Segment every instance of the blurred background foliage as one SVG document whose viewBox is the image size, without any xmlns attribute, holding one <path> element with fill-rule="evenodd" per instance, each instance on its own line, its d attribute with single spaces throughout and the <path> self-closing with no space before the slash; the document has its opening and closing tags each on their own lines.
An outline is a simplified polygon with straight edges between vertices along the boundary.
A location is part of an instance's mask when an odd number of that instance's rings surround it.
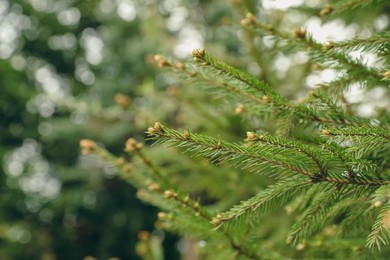
<svg viewBox="0 0 390 260">
<path fill-rule="evenodd" d="M 153 231 L 157 210 L 138 201 L 135 197 L 135 190 L 123 180 L 117 178 L 115 169 L 91 157 L 79 157 L 79 139 L 90 138 L 101 142 L 113 153 L 122 155 L 125 141 L 131 135 L 143 140 L 145 130 L 149 124 L 157 120 L 169 121 L 177 125 L 186 125 L 189 119 L 181 113 L 197 114 L 185 101 L 189 99 L 198 104 L 199 93 L 195 95 L 188 94 L 181 100 L 176 97 L 180 94 L 178 80 L 171 75 L 163 73 L 152 63 L 154 54 L 162 53 L 179 58 L 187 58 L 192 49 L 199 48 L 207 41 L 220 53 L 230 53 L 236 56 L 241 46 L 234 27 L 229 26 L 236 13 L 226 1 L 132 0 L 0 0 L 0 155 L 1 160 L 0 233 L 0 255 L 2 259 L 81 259 L 86 256 L 92 256 L 102 259 L 117 257 L 124 259 L 138 259 L 135 250 L 139 230 Z M 175 259 L 179 257 L 176 247 L 177 237 L 167 235 L 164 240 L 166 259 Z M 207 120 L 198 115 L 193 124 L 200 126 Z"/>
<path fill-rule="evenodd" d="M 2 158 L 0 170 L 0 259 L 81 259 L 89 255 L 103 260 L 113 256 L 122 259 L 139 259 L 135 249 L 142 250 L 142 241 L 146 231 L 163 240 L 165 259 L 178 259 L 185 248 L 183 240 L 158 230 L 154 225 L 157 210 L 140 202 L 135 197 L 135 190 L 117 175 L 116 169 L 92 156 L 80 156 L 79 140 L 85 138 L 96 140 L 117 156 L 125 156 L 123 150 L 126 139 L 131 136 L 143 142 L 147 127 L 157 120 L 171 125 L 229 139 L 243 140 L 245 131 L 261 126 L 270 129 L 274 127 L 252 117 L 244 119 L 238 115 L 240 105 L 213 99 L 194 85 L 189 86 L 176 75 L 159 69 L 153 62 L 154 54 L 159 53 L 179 59 L 188 59 L 192 49 L 203 47 L 220 59 L 276 85 L 283 95 L 297 99 L 302 93 L 302 80 L 310 87 L 319 82 L 324 75 L 319 72 L 312 73 L 312 64 L 308 64 L 304 53 L 287 54 L 289 46 L 277 43 L 270 37 L 252 39 L 240 26 L 240 21 L 248 11 L 256 12 L 261 4 L 260 14 L 266 22 L 271 22 L 290 30 L 310 20 L 316 19 L 324 1 L 290 1 L 304 6 L 285 16 L 282 9 L 272 8 L 273 1 L 217 1 L 195 0 L 0 0 L 0 158 Z M 201 203 L 206 204 L 233 191 L 249 196 L 256 189 L 267 186 L 270 180 L 255 176 L 238 177 L 237 169 L 218 168 L 201 159 L 190 160 L 173 149 L 168 151 L 162 146 L 149 151 L 149 156 L 166 171 L 178 173 L 176 177 L 183 190 L 204 196 Z M 374 10 L 355 20 L 348 16 L 337 18 L 343 29 L 350 28 L 348 37 L 356 36 L 358 32 L 371 33 L 373 23 L 378 32 L 388 27 L 388 15 L 379 17 L 375 14 L 381 10 Z M 201 178 L 206 173 L 220 174 L 227 171 L 225 185 L 215 186 L 210 178 Z M 283 225 L 283 220 L 275 217 L 273 225 Z M 191 172 L 192 165 L 202 166 Z M 229 205 L 237 202 L 232 195 Z M 221 106 L 206 106 L 214 102 Z"/>
</svg>

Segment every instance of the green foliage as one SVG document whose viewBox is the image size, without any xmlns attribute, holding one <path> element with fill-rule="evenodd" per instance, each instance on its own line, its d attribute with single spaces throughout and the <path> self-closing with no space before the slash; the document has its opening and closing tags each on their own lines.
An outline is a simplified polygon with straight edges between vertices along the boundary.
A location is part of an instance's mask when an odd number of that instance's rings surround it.
<svg viewBox="0 0 390 260">
<path fill-rule="evenodd" d="M 129 140 L 125 148 L 142 160 L 130 159 L 140 169 L 145 165 L 154 175 L 131 173 L 140 191 L 142 200 L 162 208 L 162 227 L 206 243 L 205 248 L 219 241 L 224 252 L 249 259 L 260 259 L 267 255 L 271 260 L 285 257 L 300 258 L 340 258 L 359 253 L 361 257 L 388 256 L 388 250 L 368 249 L 375 246 L 380 248 L 388 243 L 388 222 L 389 146 L 388 75 L 388 30 L 373 32 L 368 36 L 338 41 L 319 42 L 313 32 L 305 29 L 292 28 L 283 24 L 283 18 L 273 18 L 260 8 L 256 14 L 249 13 L 240 21 L 250 61 L 260 68 L 256 76 L 246 72 L 240 62 L 232 67 L 202 48 L 192 51 L 192 61 L 184 63 L 158 55 L 154 56 L 156 63 L 181 79 L 185 87 L 181 90 L 199 96 L 199 87 L 207 90 L 211 97 L 202 97 L 208 102 L 213 98 L 226 110 L 217 112 L 216 119 L 229 118 L 233 106 L 238 116 L 244 115 L 241 125 L 254 130 L 246 134 L 245 142 L 240 142 L 242 134 L 232 134 L 233 123 L 215 127 L 187 124 L 187 130 L 176 130 L 158 122 L 148 128 L 147 133 L 154 146 L 165 144 L 175 147 L 192 157 L 201 157 L 220 167 L 225 163 L 235 169 L 232 173 L 221 167 L 222 174 L 218 175 L 204 164 L 191 165 L 191 171 L 182 176 L 174 165 L 181 165 L 183 159 L 169 160 L 169 166 L 165 168 L 167 161 L 155 155 L 151 158 L 158 164 L 153 164 L 142 152 L 139 143 Z M 321 7 L 317 13 L 326 21 L 343 18 L 348 23 L 354 11 L 372 8 L 372 13 L 378 15 L 381 7 L 386 9 L 386 1 L 340 1 Z M 292 75 L 301 68 L 287 69 L 284 76 L 276 76 L 283 68 L 270 69 L 266 64 L 277 59 L 276 51 L 286 56 L 303 51 L 307 60 L 303 63 L 301 76 Z M 368 115 L 361 113 L 363 107 L 368 105 L 365 99 L 370 91 L 381 91 L 386 97 L 385 105 Z M 333 79 L 304 89 L 306 75 L 315 74 L 317 70 L 335 72 Z M 228 186 L 224 181 L 228 174 L 239 177 L 235 180 L 251 191 L 240 195 L 237 183 L 233 196 L 219 186 Z M 192 175 L 207 182 L 192 189 L 186 185 Z M 363 92 L 360 101 L 349 100 L 349 93 L 358 87 Z M 373 55 L 374 63 L 367 63 L 364 58 L 368 54 Z M 242 176 L 252 175 L 253 183 L 247 183 Z M 210 197 L 213 189 L 222 191 L 217 197 Z M 277 214 L 288 214 L 282 221 L 277 218 Z M 197 202 L 191 200 L 191 193 L 199 196 Z M 246 10 L 246 6 L 237 3 L 238 10 Z M 293 94 L 287 87 L 295 88 L 300 94 Z M 197 128 L 206 134 L 194 133 L 193 128 Z M 275 212 L 284 207 L 287 213 Z M 284 245 L 286 240 L 296 248 Z M 264 44 L 268 36 L 272 44 Z M 308 8 L 296 9 L 310 13 Z M 286 34 L 284 26 L 293 32 Z M 181 126 L 176 121 L 168 124 Z M 207 124 L 220 124 L 208 120 Z M 208 260 L 208 255 L 198 254 Z M 282 15 L 289 16 L 288 10 Z M 116 161 L 115 156 L 108 161 Z M 366 249 L 364 241 L 368 237 Z"/>
<path fill-rule="evenodd" d="M 92 0 L 88 1 L 17 0 L 0 2 L 0 72 L 5 76 L 0 78 L 0 155 L 3 159 L 0 177 L 2 194 L 0 223 L 1 255 L 11 259 L 79 259 L 85 257 L 103 259 L 116 256 L 122 259 L 178 259 L 231 259 L 380 259 L 389 257 L 390 206 L 389 201 L 390 167 L 389 66 L 389 2 L 384 0 L 301 1 L 299 5 L 288 3 L 289 7 L 277 6 L 281 1 Z M 332 26 L 333 33 L 326 32 L 327 26 Z"/>
</svg>

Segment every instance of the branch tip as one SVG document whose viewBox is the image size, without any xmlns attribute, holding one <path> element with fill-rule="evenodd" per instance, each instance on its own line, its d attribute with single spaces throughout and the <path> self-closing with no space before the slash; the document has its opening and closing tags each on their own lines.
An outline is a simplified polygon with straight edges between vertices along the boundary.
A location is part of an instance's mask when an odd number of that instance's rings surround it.
<svg viewBox="0 0 390 260">
<path fill-rule="evenodd" d="M 328 4 L 326 4 L 321 10 L 319 14 L 322 17 L 327 15 L 331 13 L 331 11 L 332 13 L 334 9 Z"/>
<path fill-rule="evenodd" d="M 249 141 L 252 141 L 256 139 L 256 137 L 255 133 L 247 131 L 249 132 L 245 133 L 247 134 L 247 139 L 245 140 Z"/>
<path fill-rule="evenodd" d="M 143 144 L 139 142 L 135 141 L 137 140 L 133 138 L 129 138 L 126 143 L 125 150 L 127 152 L 132 152 L 138 150 L 140 150 L 143 146 Z"/>
<path fill-rule="evenodd" d="M 160 55 L 158 54 L 156 55 L 154 55 L 154 59 L 158 66 L 160 67 L 164 67 L 171 66 L 171 64 L 165 59 Z"/>
<path fill-rule="evenodd" d="M 292 35 L 296 38 L 304 39 L 306 36 L 306 30 L 304 30 L 300 28 L 294 28 L 292 31 Z"/>
<path fill-rule="evenodd" d="M 331 49 L 334 48 L 334 43 L 332 41 L 328 41 L 323 44 L 323 48 L 326 52 L 327 51 Z"/>
<path fill-rule="evenodd" d="M 196 61 L 199 59 L 203 59 L 205 55 L 205 49 L 203 48 L 199 49 L 196 49 L 192 51 L 193 60 Z"/>
<path fill-rule="evenodd" d="M 154 135 L 158 133 L 162 133 L 163 131 L 162 126 L 159 122 L 155 122 L 153 126 L 151 126 L 147 129 L 147 133 L 150 135 Z"/>
<path fill-rule="evenodd" d="M 387 71 L 383 73 L 383 79 L 386 80 L 390 80 L 390 71 Z"/>
<path fill-rule="evenodd" d="M 92 152 L 96 149 L 97 146 L 95 142 L 91 140 L 87 139 L 84 139 L 80 140 L 79 144 L 82 150 L 81 149 L 81 154 L 84 155 L 86 155 Z"/>
<path fill-rule="evenodd" d="M 323 136 L 329 136 L 330 135 L 330 131 L 326 129 L 323 129 L 321 133 Z"/>
</svg>

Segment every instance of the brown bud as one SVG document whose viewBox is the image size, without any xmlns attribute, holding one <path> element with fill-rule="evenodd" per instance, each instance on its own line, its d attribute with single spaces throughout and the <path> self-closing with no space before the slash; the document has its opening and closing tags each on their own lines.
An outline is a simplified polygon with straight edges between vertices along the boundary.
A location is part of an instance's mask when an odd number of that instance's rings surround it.
<svg viewBox="0 0 390 260">
<path fill-rule="evenodd" d="M 171 64 L 167 61 L 160 55 L 158 55 L 158 54 L 154 56 L 154 59 L 158 66 L 161 67 L 167 66 L 171 66 Z"/>
<path fill-rule="evenodd" d="M 164 212 L 159 212 L 157 213 L 158 219 L 165 219 L 167 216 L 168 215 Z"/>
<path fill-rule="evenodd" d="M 333 8 L 329 5 L 328 4 L 324 6 L 321 10 L 319 14 L 321 15 L 319 16 L 325 16 L 329 14 L 333 11 Z"/>
<path fill-rule="evenodd" d="M 248 12 L 246 15 L 246 17 L 251 23 L 255 21 L 255 17 L 253 13 Z"/>
<path fill-rule="evenodd" d="M 327 51 L 333 48 L 334 47 L 334 43 L 330 41 L 328 41 L 323 44 L 323 48 L 326 52 Z"/>
<path fill-rule="evenodd" d="M 194 204 L 194 209 L 198 209 L 199 208 L 199 204 L 200 203 L 196 202 Z"/>
<path fill-rule="evenodd" d="M 183 138 L 186 140 L 189 138 L 190 134 L 188 131 L 185 131 L 183 134 Z"/>
<path fill-rule="evenodd" d="M 330 134 L 329 130 L 325 129 L 322 130 L 322 135 L 327 136 Z"/>
<path fill-rule="evenodd" d="M 246 26 L 250 23 L 248 19 L 244 18 L 243 20 L 242 18 L 240 22 L 242 26 Z"/>
<path fill-rule="evenodd" d="M 306 31 L 299 28 L 294 28 L 292 32 L 292 35 L 297 38 L 305 38 L 306 35 Z"/>
<path fill-rule="evenodd" d="M 205 55 L 205 49 L 203 48 L 195 50 L 192 51 L 193 60 L 195 61 L 195 62 L 204 57 Z"/>
<path fill-rule="evenodd" d="M 118 157 L 120 158 L 117 158 L 116 162 L 118 165 L 122 165 L 125 164 L 126 161 L 125 160 L 123 157 Z"/>
<path fill-rule="evenodd" d="M 139 150 L 138 146 L 138 142 L 133 138 L 129 138 L 126 143 L 125 150 L 125 151 L 130 152 L 132 152 L 136 150 Z"/>
<path fill-rule="evenodd" d="M 303 243 L 299 243 L 298 245 L 297 243 L 296 249 L 299 251 L 301 251 L 305 249 L 306 247 L 307 246 Z"/>
<path fill-rule="evenodd" d="M 185 69 L 185 65 L 182 63 L 178 63 L 177 65 L 176 63 L 176 68 L 180 70 L 184 70 Z"/>
<path fill-rule="evenodd" d="M 154 129 L 154 131 L 161 131 L 162 130 L 161 125 L 159 122 L 155 122 L 153 127 Z"/>
<path fill-rule="evenodd" d="M 84 139 L 80 140 L 79 144 L 82 150 L 81 153 L 82 155 L 86 155 L 95 150 L 96 148 L 96 143 L 91 140 L 87 139 Z"/>
<path fill-rule="evenodd" d="M 222 223 L 222 215 L 218 214 L 209 222 L 213 225 L 216 226 L 217 226 Z"/>
<path fill-rule="evenodd" d="M 389 80 L 390 80 L 390 71 L 387 71 L 383 73 L 383 77 L 385 77 L 382 79 Z"/>
<path fill-rule="evenodd" d="M 255 133 L 247 131 L 249 132 L 245 133 L 247 134 L 247 140 L 249 141 L 257 139 L 256 138 L 256 137 Z"/>
<path fill-rule="evenodd" d="M 131 103 L 131 98 L 128 96 L 121 93 L 117 93 L 119 94 L 116 94 L 114 98 L 116 103 L 117 104 L 122 107 L 128 107 Z"/>
<path fill-rule="evenodd" d="M 148 241 L 150 239 L 151 235 L 148 231 L 140 231 L 138 234 L 138 236 L 139 240 L 144 241 Z"/>
<path fill-rule="evenodd" d="M 239 114 L 245 111 L 244 105 L 242 104 L 238 104 L 236 108 L 235 107 L 235 111 L 238 115 Z"/>
<path fill-rule="evenodd" d="M 171 190 L 167 190 L 164 192 L 164 196 L 167 198 L 177 198 L 178 194 L 177 196 L 177 193 L 176 193 Z"/>
<path fill-rule="evenodd" d="M 148 189 L 151 191 L 157 191 L 161 189 L 160 185 L 155 183 L 151 183 L 153 184 L 148 185 Z"/>
<path fill-rule="evenodd" d="M 153 134 L 155 129 L 153 127 L 149 127 L 147 131 L 148 134 Z"/>
<path fill-rule="evenodd" d="M 157 54 L 158 55 L 154 55 L 154 59 L 157 63 L 158 62 L 162 59 L 161 55 Z"/>
</svg>

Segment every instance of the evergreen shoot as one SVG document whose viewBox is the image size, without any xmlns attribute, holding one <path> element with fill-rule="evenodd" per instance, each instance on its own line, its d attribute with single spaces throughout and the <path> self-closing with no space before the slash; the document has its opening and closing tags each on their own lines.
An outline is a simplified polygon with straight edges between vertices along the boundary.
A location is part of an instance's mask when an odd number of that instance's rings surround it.
<svg viewBox="0 0 390 260">
<path fill-rule="evenodd" d="M 171 231 L 193 242 L 193 250 L 200 259 L 248 259 L 329 258 L 344 259 L 352 256 L 361 258 L 390 256 L 390 98 L 389 93 L 390 71 L 390 35 L 388 30 L 370 29 L 370 35 L 338 41 L 320 42 L 304 27 L 286 31 L 263 13 L 261 6 L 254 9 L 249 4 L 235 3 L 237 9 L 247 13 L 239 24 L 248 54 L 261 70 L 257 75 L 252 75 L 232 59 L 224 61 L 206 47 L 194 50 L 190 61 L 184 62 L 158 55 L 154 56 L 155 63 L 166 73 L 176 78 L 188 106 L 194 105 L 194 111 L 184 110 L 181 116 L 185 118 L 197 113 L 202 117 L 206 114 L 205 124 L 191 125 L 191 117 L 182 121 L 173 119 L 154 123 L 146 131 L 146 146 L 140 136 L 127 140 L 125 151 L 129 154 L 121 158 L 111 154 L 100 145 L 88 140 L 80 141 L 85 154 L 94 154 L 119 170 L 119 176 L 137 188 L 140 199 L 161 209 L 155 228 Z M 321 7 L 291 10 L 304 13 L 315 12 L 324 22 L 344 16 L 346 21 L 356 19 L 367 10 L 374 10 L 369 14 L 389 18 L 388 1 L 355 0 L 351 1 L 333 1 Z M 289 73 L 285 78 L 276 76 L 277 70 L 272 70 L 267 62 L 282 54 L 289 56 L 304 55 L 303 70 L 295 68 L 300 77 Z M 305 80 L 308 75 L 324 70 L 331 71 L 336 75 L 332 80 L 307 87 Z M 369 103 L 372 93 L 379 93 L 385 103 L 381 106 Z M 354 90 L 360 91 L 361 99 L 352 102 L 349 97 Z M 367 63 L 367 55 L 374 57 L 374 63 Z M 262 44 L 271 40 L 271 45 Z M 293 84 L 294 92 L 288 89 Z"/>
</svg>

